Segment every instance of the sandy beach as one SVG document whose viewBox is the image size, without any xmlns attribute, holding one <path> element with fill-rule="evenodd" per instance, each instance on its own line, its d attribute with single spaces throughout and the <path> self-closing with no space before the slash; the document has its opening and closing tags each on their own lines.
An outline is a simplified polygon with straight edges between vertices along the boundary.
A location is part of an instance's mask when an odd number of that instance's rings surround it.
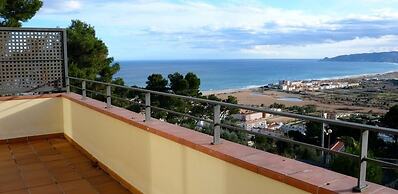
<svg viewBox="0 0 398 194">
<path fill-rule="evenodd" d="M 309 99 L 302 95 L 273 90 L 267 90 L 263 91 L 259 88 L 253 88 L 249 89 L 225 90 L 218 91 L 214 91 L 202 92 L 206 95 L 214 94 L 218 97 L 224 99 L 231 95 L 237 97 L 239 104 L 254 105 L 261 105 L 268 106 L 274 103 L 284 104 L 287 106 L 291 106 L 295 105 L 300 106 L 312 104 L 312 105 L 316 105 L 319 110 L 331 111 L 338 112 L 367 112 L 371 111 L 375 113 L 385 113 L 387 110 L 376 108 L 371 107 L 351 106 L 347 107 L 347 105 L 339 104 L 327 104 L 316 101 Z M 366 79 L 398 79 L 398 72 L 389 72 L 382 74 L 368 75 L 348 77 L 336 79 L 331 80 L 338 81 L 358 81 Z"/>
</svg>

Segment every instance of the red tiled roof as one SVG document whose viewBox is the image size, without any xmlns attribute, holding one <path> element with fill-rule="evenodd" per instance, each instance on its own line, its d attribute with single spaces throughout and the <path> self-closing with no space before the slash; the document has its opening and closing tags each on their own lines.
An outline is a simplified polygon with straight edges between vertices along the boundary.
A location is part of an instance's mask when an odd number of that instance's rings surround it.
<svg viewBox="0 0 398 194">
<path fill-rule="evenodd" d="M 343 144 L 345 143 L 341 141 L 337 141 L 331 148 L 331 150 L 341 152 L 339 151 L 343 151 L 345 145 Z"/>
</svg>

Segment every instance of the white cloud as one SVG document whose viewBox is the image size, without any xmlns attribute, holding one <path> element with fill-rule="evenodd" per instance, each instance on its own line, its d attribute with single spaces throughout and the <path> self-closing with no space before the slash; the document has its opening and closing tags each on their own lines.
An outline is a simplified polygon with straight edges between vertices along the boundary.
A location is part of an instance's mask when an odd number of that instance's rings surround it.
<svg viewBox="0 0 398 194">
<path fill-rule="evenodd" d="M 247 54 L 250 56 L 270 58 L 322 58 L 327 56 L 332 57 L 338 55 L 353 53 L 381 52 L 386 51 L 398 50 L 398 35 L 388 35 L 375 38 L 365 37 L 342 41 L 337 42 L 333 41 L 322 43 L 302 45 L 256 45 L 252 47 L 247 49 L 243 49 L 242 52 Z"/>
<path fill-rule="evenodd" d="M 49 14 L 64 14 L 78 11 L 82 9 L 82 7 L 83 3 L 79 0 L 48 0 L 44 2 L 44 7 L 41 9 L 40 14 L 46 15 Z"/>
<path fill-rule="evenodd" d="M 235 28 L 252 31 L 254 33 L 281 32 L 282 33 L 312 29 L 316 30 L 323 29 L 336 29 L 340 26 L 334 22 L 346 19 L 356 19 L 373 20 L 389 18 L 393 18 L 398 19 L 398 15 L 396 11 L 389 9 L 376 10 L 369 14 L 358 14 L 340 15 L 336 12 L 334 15 L 320 14 L 311 14 L 298 10 L 289 10 L 259 5 L 243 4 L 226 4 L 222 6 L 216 6 L 211 4 L 194 2 L 172 3 L 157 1 L 107 1 L 57 0 L 57 4 L 52 0 L 46 0 L 43 9 L 36 18 L 53 21 L 67 21 L 77 18 L 81 19 L 95 26 L 100 26 L 112 28 L 123 28 L 129 30 L 150 30 L 156 32 L 166 33 L 185 32 L 199 32 L 204 29 L 216 30 L 230 28 Z M 276 27 L 270 27 L 267 25 L 273 25 Z"/>
<path fill-rule="evenodd" d="M 44 19 L 61 20 L 71 19 L 71 17 L 80 18 L 95 25 L 111 25 L 114 27 L 122 26 L 131 28 L 142 29 L 149 29 L 162 32 L 189 31 L 205 28 L 215 29 L 228 28 L 238 28 L 256 31 L 257 30 L 265 31 L 264 24 L 271 23 L 281 26 L 280 30 L 284 31 L 298 29 L 304 27 L 328 27 L 328 23 L 324 22 L 333 18 L 329 17 L 308 15 L 300 11 L 289 11 L 281 9 L 263 6 L 257 7 L 243 4 L 239 5 L 234 4 L 222 6 L 216 6 L 205 3 L 197 3 L 187 2 L 179 4 L 155 1 L 141 2 L 133 1 L 111 2 L 113 1 L 104 2 L 86 1 L 82 11 L 82 1 L 72 0 L 59 0 L 60 3 L 46 3 L 51 1 L 45 1 L 45 6 L 42 12 L 37 16 Z M 73 16 L 62 10 L 74 11 L 81 10 L 80 12 L 74 13 Z M 56 18 L 52 17 L 57 14 Z"/>
<path fill-rule="evenodd" d="M 322 13 L 280 8 L 238 1 L 234 3 L 212 4 L 195 1 L 182 1 L 178 3 L 163 2 L 156 0 L 44 0 L 44 7 L 33 20 L 41 24 L 50 24 L 66 27 L 72 19 L 80 19 L 96 27 L 97 35 L 106 42 L 110 48 L 110 54 L 118 58 L 127 58 L 131 50 L 137 50 L 137 53 L 151 53 L 156 57 L 175 50 L 174 58 L 183 55 L 194 55 L 202 49 L 206 49 L 206 54 L 211 52 L 216 53 L 221 57 L 230 55 L 242 51 L 242 58 L 246 55 L 264 57 L 282 58 L 291 57 L 301 58 L 310 57 L 319 57 L 356 52 L 360 49 L 355 47 L 354 43 L 360 45 L 361 41 L 351 40 L 354 36 L 358 36 L 358 40 L 364 40 L 383 39 L 385 34 L 398 35 L 391 26 L 398 26 L 393 23 L 385 26 L 381 20 L 394 20 L 398 22 L 398 12 L 391 8 L 376 9 L 365 13 L 354 11 L 348 14 L 344 14 L 337 11 Z M 385 43 L 376 41 L 373 46 L 366 45 L 366 51 L 370 48 L 383 48 Z M 368 28 L 363 28 L 358 20 L 364 21 L 363 26 L 368 21 L 374 21 L 376 25 L 369 24 Z M 351 47 L 343 48 L 336 48 L 345 41 L 352 43 Z M 318 48 L 315 51 L 309 48 Z"/>
<path fill-rule="evenodd" d="M 67 8 L 68 9 L 75 10 L 80 9 L 82 5 L 80 1 L 74 0 L 70 0 L 66 2 L 65 5 Z"/>
</svg>

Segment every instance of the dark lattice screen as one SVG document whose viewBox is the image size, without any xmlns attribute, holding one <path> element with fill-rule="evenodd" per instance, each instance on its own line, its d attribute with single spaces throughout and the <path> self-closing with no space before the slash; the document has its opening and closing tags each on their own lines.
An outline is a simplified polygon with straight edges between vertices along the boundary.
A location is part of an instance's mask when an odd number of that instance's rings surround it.
<svg viewBox="0 0 398 194">
<path fill-rule="evenodd" d="M 64 39 L 65 35 L 65 31 L 61 29 L 35 29 L 13 28 L 0 28 L 0 94 L 11 94 L 33 92 L 39 92 L 62 91 L 65 83 L 66 58 L 65 53 L 66 48 Z"/>
</svg>

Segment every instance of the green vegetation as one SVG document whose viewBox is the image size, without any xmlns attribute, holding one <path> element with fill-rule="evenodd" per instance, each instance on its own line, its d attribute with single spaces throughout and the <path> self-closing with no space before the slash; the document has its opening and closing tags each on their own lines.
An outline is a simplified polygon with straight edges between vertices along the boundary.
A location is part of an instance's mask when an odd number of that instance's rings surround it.
<svg viewBox="0 0 398 194">
<path fill-rule="evenodd" d="M 332 154 L 332 155 L 326 157 L 330 157 L 330 164 L 324 164 L 319 151 L 298 146 L 285 146 L 282 153 L 276 149 L 276 144 L 272 139 L 265 142 L 271 145 L 264 146 L 266 145 L 258 146 L 270 152 L 281 154 L 287 157 L 293 158 L 317 165 L 325 165 L 335 171 L 352 176 L 357 176 L 359 171 L 358 166 L 359 161 L 354 160 L 345 156 Z M 386 141 L 380 138 L 378 133 L 374 132 L 370 132 L 369 139 L 369 148 L 368 157 L 375 158 L 383 158 L 398 159 L 398 136 L 386 135 L 391 137 L 394 141 Z M 330 135 L 330 142 L 336 142 L 339 140 L 344 142 L 345 146 L 344 152 L 359 155 L 360 149 L 359 143 L 360 139 L 360 133 L 358 130 L 345 127 L 329 125 L 327 128 L 331 129 L 333 131 Z M 395 105 L 382 117 L 370 114 L 355 114 L 346 118 L 339 118 L 346 121 L 371 125 L 380 125 L 393 128 L 397 128 L 398 120 L 398 105 Z M 315 145 L 321 145 L 321 134 L 322 124 L 315 122 L 306 122 L 306 135 L 296 131 L 290 131 L 287 136 L 297 141 L 304 142 Z M 395 180 L 398 175 L 398 170 L 384 169 L 378 164 L 368 162 L 367 171 L 367 180 L 381 184 L 387 184 Z M 304 107 L 297 108 L 299 107 L 286 107 L 285 110 L 288 110 L 302 113 L 305 111 L 296 111 L 307 109 Z M 327 144 L 329 136 L 325 135 L 325 146 Z M 265 143 L 263 139 L 259 144 Z"/>
<path fill-rule="evenodd" d="M 398 103 L 398 81 L 390 78 L 397 77 L 398 73 L 391 73 L 391 75 L 386 75 L 378 80 L 360 80 L 360 86 L 348 89 L 342 88 L 329 90 L 325 90 L 321 92 L 306 92 L 303 97 L 326 104 L 344 105 L 347 108 L 342 108 L 339 110 L 349 110 L 354 111 L 359 108 L 352 106 L 367 107 L 372 107 L 376 108 L 374 112 L 380 112 L 380 109 L 388 109 L 394 105 Z"/>
<path fill-rule="evenodd" d="M 358 166 L 359 161 L 340 155 L 327 155 L 330 159 L 328 164 L 324 163 L 322 158 L 320 152 L 309 148 L 281 143 L 269 138 L 263 137 L 255 137 L 255 147 L 263 150 L 310 163 L 316 165 L 324 166 L 338 172 L 352 176 L 357 176 L 359 171 Z M 368 157 L 377 158 L 387 158 L 398 159 L 398 144 L 397 142 L 398 136 L 392 136 L 395 142 L 387 142 L 379 138 L 378 133 L 374 132 L 370 132 L 369 139 L 369 150 Z M 380 125 L 393 128 L 398 128 L 398 105 L 391 107 L 389 112 L 383 117 L 377 115 L 367 114 L 355 114 L 346 118 L 339 118 L 346 121 L 371 125 Z M 333 131 L 330 135 L 330 143 L 336 142 L 339 140 L 345 142 L 345 152 L 358 155 L 360 150 L 359 144 L 360 138 L 360 132 L 355 129 L 345 127 L 329 125 L 328 127 Z M 320 146 L 321 144 L 321 136 L 322 124 L 315 122 L 305 122 L 306 132 L 303 134 L 297 131 L 289 131 L 287 137 L 298 141 Z M 367 168 L 367 180 L 377 183 L 384 184 L 391 182 L 397 178 L 398 174 L 397 170 L 383 170 L 380 165 L 369 162 Z M 273 103 L 269 108 L 280 108 L 286 111 L 302 114 L 312 114 L 319 113 L 314 105 L 300 106 L 293 106 L 287 107 L 283 104 Z M 325 135 L 325 146 L 327 146 L 329 136 Z"/>
<path fill-rule="evenodd" d="M 390 108 L 389 112 L 387 112 L 382 121 L 387 126 L 393 128 L 398 129 L 398 104 Z"/>
<path fill-rule="evenodd" d="M 0 27 L 20 27 L 22 26 L 22 22 L 25 22 L 32 18 L 41 7 L 42 7 L 43 3 L 41 0 L 0 0 Z"/>
<path fill-rule="evenodd" d="M 285 104 L 275 103 L 274 103 L 270 105 L 269 108 L 274 108 L 279 109 L 286 110 L 290 112 L 301 114 L 308 114 L 315 113 L 317 110 L 316 105 L 310 105 L 298 106 L 296 105 L 288 107 L 287 108 Z"/>
<path fill-rule="evenodd" d="M 398 159 L 398 135 L 394 135 L 390 137 L 392 137 L 394 142 L 388 143 L 382 141 L 382 142 L 378 141 L 375 147 L 376 155 L 380 157 L 386 157 Z M 398 104 L 389 109 L 389 112 L 386 113 L 382 119 L 382 125 L 386 126 L 391 128 L 398 129 Z"/>
<path fill-rule="evenodd" d="M 211 100 L 220 101 L 231 103 L 237 103 L 236 97 L 230 96 L 224 100 L 218 98 L 214 95 L 204 96 L 200 93 L 200 80 L 194 73 L 190 72 L 184 76 L 177 72 L 176 73 L 168 75 L 168 80 L 159 74 L 151 74 L 148 78 L 146 89 L 177 94 L 182 95 L 202 98 L 206 98 Z M 211 119 L 213 113 L 212 106 L 208 104 L 168 97 L 162 96 L 152 95 L 151 103 L 155 106 L 178 112 L 188 114 L 206 119 Z M 185 119 L 177 115 L 164 112 L 155 111 L 153 117 L 167 120 L 168 122 L 175 123 L 186 126 L 188 124 L 191 128 L 195 128 L 194 123 L 197 123 L 191 119 Z M 232 114 L 238 113 L 240 109 L 223 108 L 221 110 L 221 115 L 225 118 Z M 144 100 L 137 99 L 137 102 Z"/>
<path fill-rule="evenodd" d="M 292 106 L 287 108 L 289 111 L 294 113 L 301 114 L 309 114 L 314 113 L 318 110 L 316 110 L 316 106 L 314 105 L 306 105 L 302 106 Z"/>
<path fill-rule="evenodd" d="M 389 136 L 395 141 L 386 141 L 380 138 L 379 133 L 373 132 L 369 132 L 369 148 L 368 157 L 375 158 L 383 158 L 398 159 L 398 147 L 397 136 L 393 136 L 388 134 L 384 135 Z M 398 113 L 397 105 L 390 108 L 389 112 L 387 112 L 383 118 L 377 116 L 373 116 L 369 114 L 359 115 L 354 115 L 343 120 L 351 122 L 373 125 L 381 125 L 389 127 L 396 128 Z M 345 152 L 356 154 L 358 155 L 360 150 L 359 144 L 360 134 L 358 130 L 343 127 L 329 126 L 333 129 L 332 138 L 333 142 L 339 137 L 345 144 Z M 370 181 L 382 184 L 388 183 L 396 179 L 398 175 L 398 170 L 383 170 L 379 164 L 375 164 L 371 162 L 368 162 L 367 173 L 367 179 Z M 358 172 L 358 162 L 343 156 L 336 155 L 332 158 L 331 167 L 334 170 L 348 175 L 355 176 Z"/>
<path fill-rule="evenodd" d="M 359 170 L 359 161 L 354 160 L 345 156 L 340 155 L 336 155 L 332 157 L 331 164 L 330 166 L 332 170 L 343 173 L 344 174 L 352 176 L 358 176 Z M 367 180 L 372 182 L 379 183 L 381 182 L 383 174 L 381 166 L 377 164 L 372 163 L 368 163 L 367 166 Z M 359 142 L 355 140 L 351 137 L 342 137 L 343 141 L 345 144 L 345 152 L 352 154 L 359 155 L 360 153 L 360 146 Z M 373 158 L 374 156 L 373 152 L 369 151 L 367 156 Z"/>
<path fill-rule="evenodd" d="M 283 104 L 277 103 L 276 102 L 274 103 L 269 106 L 271 108 L 284 109 L 287 107 Z"/>
<path fill-rule="evenodd" d="M 6 2 L 6 0 L 0 0 L 0 12 L 3 10 Z"/>
<path fill-rule="evenodd" d="M 113 63 L 114 59 L 112 57 L 108 57 L 108 49 L 104 42 L 97 37 L 93 26 L 91 26 L 79 20 L 73 20 L 71 25 L 67 29 L 67 35 L 69 70 L 69 76 L 79 77 L 106 82 L 112 81 L 114 74 L 118 72 L 121 66 L 117 63 Z"/>
<path fill-rule="evenodd" d="M 168 75 L 168 77 L 170 81 L 170 89 L 176 94 L 190 96 L 197 97 L 201 96 L 200 89 L 199 90 L 200 84 L 200 80 L 194 73 L 190 72 L 185 75 L 185 77 L 179 73 L 177 71 L 176 73 Z"/>
</svg>

